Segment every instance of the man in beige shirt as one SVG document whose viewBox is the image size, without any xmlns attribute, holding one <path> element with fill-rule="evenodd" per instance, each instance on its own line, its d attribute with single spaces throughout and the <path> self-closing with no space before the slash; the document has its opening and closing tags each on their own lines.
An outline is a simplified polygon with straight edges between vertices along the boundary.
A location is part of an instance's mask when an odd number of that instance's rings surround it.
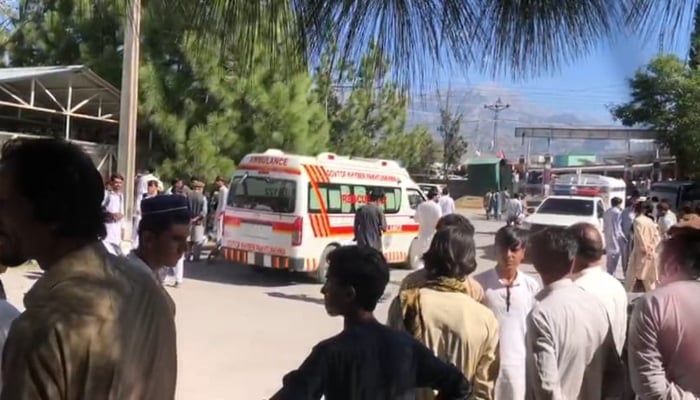
<svg viewBox="0 0 700 400">
<path fill-rule="evenodd" d="M 497 319 L 489 309 L 472 298 L 464 284 L 464 278 L 475 270 L 476 266 L 474 241 L 472 235 L 466 230 L 457 226 L 438 230 L 433 239 L 430 248 L 424 257 L 426 268 L 431 273 L 421 288 L 412 288 L 401 290 L 390 306 L 388 323 L 391 327 L 409 332 L 441 358 L 456 365 L 473 384 L 473 399 L 494 399 L 494 385 L 499 371 L 499 357 L 498 350 L 499 332 Z M 434 399 L 434 394 L 429 391 L 420 391 L 417 395 L 420 400 Z"/>
<path fill-rule="evenodd" d="M 167 298 L 149 272 L 132 264 L 128 259 L 111 255 L 99 240 L 105 235 L 104 214 L 101 204 L 104 194 L 102 180 L 90 157 L 74 144 L 56 139 L 22 139 L 6 143 L 2 150 L 0 167 L 0 264 L 16 266 L 28 259 L 35 259 L 45 272 L 24 297 L 25 310 L 12 324 L 4 349 L 2 368 L 2 400 L 67 400 L 92 399 L 172 400 L 175 394 L 177 363 L 174 315 Z M 47 184 L 36 185 L 39 180 Z"/>
<path fill-rule="evenodd" d="M 638 204 L 636 209 L 637 215 L 633 224 L 633 246 L 629 261 L 628 267 L 625 277 L 625 289 L 629 292 L 633 292 L 640 283 L 644 291 L 648 291 L 652 290 L 656 287 L 658 280 L 657 257 L 657 249 L 661 239 L 657 225 L 653 219 L 653 213 L 655 209 L 652 203 L 647 202 L 643 204 Z"/>
<path fill-rule="evenodd" d="M 527 340 L 527 386 L 528 398 L 539 400 L 551 399 L 564 400 L 599 400 L 604 398 L 604 379 L 607 363 L 615 349 L 610 327 L 604 306 L 596 297 L 574 283 L 569 277 L 577 250 L 576 238 L 563 227 L 550 227 L 530 237 L 529 253 L 535 268 L 542 278 L 544 288 L 537 296 L 537 302 L 528 317 Z"/>
</svg>

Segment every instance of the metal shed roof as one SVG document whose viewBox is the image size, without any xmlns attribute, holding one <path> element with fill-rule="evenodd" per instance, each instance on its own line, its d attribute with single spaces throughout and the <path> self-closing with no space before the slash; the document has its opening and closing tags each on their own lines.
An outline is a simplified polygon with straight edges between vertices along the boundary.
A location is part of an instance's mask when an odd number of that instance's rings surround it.
<svg viewBox="0 0 700 400">
<path fill-rule="evenodd" d="M 17 108 L 64 115 L 69 118 L 74 117 L 103 121 L 109 123 L 118 123 L 118 117 L 120 105 L 120 91 L 85 66 L 79 65 L 71 66 L 20 67 L 16 68 L 0 68 L 0 106 L 13 107 Z"/>
</svg>

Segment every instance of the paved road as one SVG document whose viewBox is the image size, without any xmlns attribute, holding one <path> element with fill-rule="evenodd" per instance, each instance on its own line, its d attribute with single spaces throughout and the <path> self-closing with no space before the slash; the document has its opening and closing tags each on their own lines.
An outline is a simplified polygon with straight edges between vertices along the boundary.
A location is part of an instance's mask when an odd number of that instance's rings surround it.
<svg viewBox="0 0 700 400">
<path fill-rule="evenodd" d="M 257 272 L 245 267 L 222 263 L 213 265 L 195 264 L 187 266 L 185 283 L 177 289 L 168 288 L 177 304 L 177 321 L 179 349 L 178 400 L 193 400 L 264 399 L 273 394 L 280 385 L 282 376 L 301 362 L 317 342 L 337 333 L 342 327 L 341 319 L 327 317 L 323 306 L 320 286 L 299 275 Z M 472 218 L 476 228 L 478 272 L 493 267 L 494 263 L 491 253 L 494 233 L 501 224 L 478 217 Z M 3 277 L 10 302 L 20 305 L 22 296 L 40 275 L 36 270 L 23 268 L 11 270 Z M 396 293 L 400 281 L 408 272 L 394 269 L 386 298 L 377 308 L 377 318 L 385 320 L 390 300 Z M 524 269 L 531 272 L 529 266 Z"/>
</svg>

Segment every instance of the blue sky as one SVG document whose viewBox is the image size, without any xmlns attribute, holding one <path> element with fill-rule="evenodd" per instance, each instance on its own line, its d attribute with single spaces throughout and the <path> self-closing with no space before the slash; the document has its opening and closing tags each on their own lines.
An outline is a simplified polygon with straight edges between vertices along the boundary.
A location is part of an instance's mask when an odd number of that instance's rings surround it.
<svg viewBox="0 0 700 400">
<path fill-rule="evenodd" d="M 584 114 L 612 124 L 612 120 L 606 105 L 623 102 L 627 99 L 627 79 L 633 75 L 638 68 L 642 67 L 659 52 L 659 41 L 643 41 L 639 39 L 625 37 L 603 45 L 572 64 L 563 66 L 559 71 L 543 74 L 540 78 L 516 82 L 508 76 L 502 76 L 495 78 L 471 71 L 462 78 L 456 78 L 454 74 L 450 74 L 450 86 L 463 86 L 496 85 L 516 90 L 534 105 L 565 113 Z M 689 39 L 682 37 L 680 33 L 673 43 L 664 45 L 664 53 L 673 52 L 684 58 L 687 51 Z M 448 80 L 441 76 L 441 86 L 447 84 Z"/>
</svg>

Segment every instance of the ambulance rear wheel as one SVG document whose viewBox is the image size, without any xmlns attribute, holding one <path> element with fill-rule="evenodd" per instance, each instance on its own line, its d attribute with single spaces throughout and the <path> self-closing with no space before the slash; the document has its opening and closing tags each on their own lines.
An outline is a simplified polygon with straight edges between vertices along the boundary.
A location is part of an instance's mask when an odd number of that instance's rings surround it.
<svg viewBox="0 0 700 400">
<path fill-rule="evenodd" d="M 318 283 L 324 284 L 326 281 L 326 277 L 328 266 L 327 258 L 330 253 L 338 247 L 336 246 L 332 245 L 326 247 L 323 251 L 319 260 L 318 266 L 316 270 L 312 272 L 312 278 Z"/>
</svg>

